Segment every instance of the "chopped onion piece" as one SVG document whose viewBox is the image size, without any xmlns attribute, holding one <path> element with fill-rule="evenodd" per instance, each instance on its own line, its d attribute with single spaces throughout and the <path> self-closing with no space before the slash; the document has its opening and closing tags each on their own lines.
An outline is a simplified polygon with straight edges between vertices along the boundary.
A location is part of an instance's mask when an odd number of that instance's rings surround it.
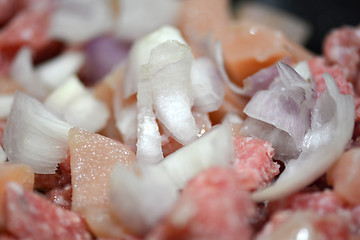
<svg viewBox="0 0 360 240">
<path fill-rule="evenodd" d="M 193 102 L 193 98 L 191 88 L 190 74 L 193 58 L 191 50 L 188 46 L 176 41 L 170 40 L 152 49 L 149 63 L 143 66 L 142 76 L 148 76 L 152 84 L 153 96 L 153 106 L 158 120 L 160 120 L 178 142 L 184 145 L 189 143 L 197 137 L 198 131 L 195 120 L 192 114 L 191 109 Z"/>
<path fill-rule="evenodd" d="M 0 95 L 0 118 L 7 118 L 10 113 L 10 112 L 14 97 L 14 95 Z"/>
<path fill-rule="evenodd" d="M 221 78 L 216 70 L 214 65 L 210 59 L 203 57 L 195 60 L 192 65 L 191 72 L 191 80 L 192 88 L 194 96 L 194 103 L 193 108 L 195 111 L 206 112 L 211 112 L 215 111 L 222 105 L 224 96 L 224 87 L 222 83 Z"/>
<path fill-rule="evenodd" d="M 245 120 L 242 130 L 243 134 L 257 137 L 271 142 L 275 149 L 275 153 L 277 158 L 284 160 L 298 156 L 301 149 L 303 140 L 306 133 L 310 127 L 310 114 L 315 102 L 313 90 L 310 84 L 305 80 L 289 66 L 283 63 L 278 63 L 278 67 L 280 75 L 280 80 L 272 84 L 268 90 L 259 91 L 249 102 L 243 111 L 251 118 Z M 267 127 L 262 124 L 262 131 L 253 126 L 261 121 L 276 127 L 272 129 L 276 131 L 272 133 L 271 126 Z M 284 138 L 287 133 L 293 141 L 283 141 L 289 137 Z"/>
<path fill-rule="evenodd" d="M 45 85 L 41 82 L 36 73 L 32 61 L 31 51 L 28 47 L 24 47 L 19 50 L 16 56 L 11 68 L 11 72 L 10 74 L 12 79 L 31 95 L 39 99 L 43 99 L 48 95 L 49 91 Z"/>
<path fill-rule="evenodd" d="M 355 115 L 354 108 L 354 101 L 352 95 L 342 95 L 339 90 L 335 81 L 331 75 L 327 73 L 323 76 L 328 88 L 320 95 L 312 112 L 311 127 L 304 138 L 302 151 L 298 158 L 288 162 L 284 171 L 274 184 L 262 190 L 258 191 L 253 194 L 253 199 L 256 201 L 273 200 L 285 197 L 301 189 L 315 180 L 327 171 L 330 166 L 337 160 L 344 151 L 352 135 Z"/>
<path fill-rule="evenodd" d="M 96 132 L 102 129 L 106 124 L 110 116 L 110 112 L 106 104 L 95 98 L 83 85 L 77 77 L 73 76 L 68 79 L 68 80 L 49 95 L 45 101 L 45 104 L 55 110 L 63 114 L 66 121 L 76 126 L 78 126 L 84 129 L 92 132 Z"/>
<path fill-rule="evenodd" d="M 135 233 L 142 235 L 157 224 L 169 211 L 177 198 L 179 192 L 189 180 L 202 170 L 215 165 L 228 166 L 234 159 L 234 152 L 231 131 L 228 125 L 223 124 L 215 127 L 201 137 L 190 144 L 169 155 L 163 161 L 156 165 L 140 165 L 138 169 L 133 170 L 120 165 L 115 168 L 112 176 L 110 192 L 110 201 L 115 214 L 124 226 Z"/>
<path fill-rule="evenodd" d="M 208 132 L 203 135 L 190 144 L 183 147 L 168 156 L 161 162 L 157 166 L 164 168 L 169 174 L 180 190 L 185 185 L 188 180 L 195 176 L 198 172 L 211 166 L 230 166 L 230 164 L 234 159 L 234 153 L 232 135 L 230 126 L 226 124 L 222 124 L 214 127 Z"/>
<path fill-rule="evenodd" d="M 137 105 L 134 101 L 134 103 L 128 106 L 124 107 L 121 108 L 116 115 L 116 126 L 120 133 L 123 141 L 126 145 L 134 149 L 136 148 L 137 136 L 137 118 L 138 116 Z"/>
<path fill-rule="evenodd" d="M 87 41 L 97 36 L 110 30 L 112 25 L 112 19 L 109 7 L 107 1 L 89 0 L 64 0 L 60 1 L 56 1 L 55 11 L 52 15 L 49 32 L 50 36 L 71 43 L 79 43 Z"/>
<path fill-rule="evenodd" d="M 57 57 L 38 66 L 36 69 L 37 76 L 41 79 L 42 83 L 49 89 L 53 90 L 59 86 L 70 76 L 76 73 L 84 63 L 84 57 L 82 53 L 78 52 L 67 52 Z"/>
<path fill-rule="evenodd" d="M 152 83 L 148 80 L 143 80 L 138 83 L 137 106 L 138 115 L 137 120 L 138 124 L 137 131 L 137 157 L 140 162 L 153 163 L 159 162 L 163 158 L 163 154 L 161 144 L 161 138 L 159 130 L 155 117 L 152 106 L 153 106 L 152 91 Z"/>
<path fill-rule="evenodd" d="M 143 235 L 156 225 L 166 213 L 170 211 L 176 200 L 178 195 L 178 190 L 168 174 L 165 170 L 156 166 L 148 165 L 141 166 L 134 171 L 119 164 L 115 168 L 113 172 L 110 187 L 110 201 L 113 212 L 120 221 L 122 225 L 138 235 Z"/>
<path fill-rule="evenodd" d="M 2 163 L 6 162 L 7 156 L 6 158 L 6 154 L 3 148 L 2 147 L 1 145 L 0 147 L 0 163 Z"/>
<path fill-rule="evenodd" d="M 181 2 L 172 0 L 121 0 L 121 5 L 119 14 L 115 24 L 115 31 L 119 39 L 123 39 L 129 41 L 133 41 L 149 33 L 166 24 L 170 25 L 174 25 L 177 20 L 178 11 L 181 4 Z"/>
<path fill-rule="evenodd" d="M 35 69 L 32 62 L 31 52 L 29 48 L 25 47 L 20 50 L 15 59 L 11 69 L 11 77 L 27 91 L 31 95 L 39 99 L 43 99 L 53 90 L 66 80 L 70 76 L 76 73 L 82 65 L 84 61 L 83 54 L 74 52 L 65 53 L 53 59 L 42 64 Z"/>
<path fill-rule="evenodd" d="M 26 164 L 32 167 L 35 173 L 46 174 L 51 174 L 55 172 L 58 164 L 66 158 L 68 149 L 68 133 L 71 126 L 62 120 L 43 105 L 43 104 L 21 92 L 16 92 L 11 112 L 4 127 L 4 134 L 3 138 L 5 151 L 10 162 Z"/>
<path fill-rule="evenodd" d="M 136 41 L 133 45 L 130 51 L 126 71 L 125 71 L 123 88 L 124 94 L 124 98 L 127 98 L 133 94 L 137 92 L 137 84 L 140 78 L 140 73 L 142 65 L 147 64 L 149 61 L 150 54 L 152 49 L 168 40 L 176 40 L 180 42 L 185 44 L 185 41 L 178 30 L 176 28 L 169 26 L 165 26 L 160 28 L 154 32 Z"/>
</svg>

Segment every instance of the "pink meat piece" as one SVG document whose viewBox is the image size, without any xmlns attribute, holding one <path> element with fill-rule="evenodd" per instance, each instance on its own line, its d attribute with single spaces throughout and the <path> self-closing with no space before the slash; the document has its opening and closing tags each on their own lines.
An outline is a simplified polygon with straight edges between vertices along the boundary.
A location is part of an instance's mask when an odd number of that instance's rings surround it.
<svg viewBox="0 0 360 240">
<path fill-rule="evenodd" d="M 50 38 L 48 34 L 48 30 L 50 22 L 50 13 L 49 9 L 41 9 L 27 9 L 20 12 L 0 31 L 0 75 L 7 75 L 11 66 L 12 61 L 19 49 L 25 46 L 29 47 L 32 51 L 34 60 L 37 62 L 45 60 L 57 54 L 61 49 L 62 44 Z"/>
<path fill-rule="evenodd" d="M 322 75 L 327 72 L 331 74 L 334 78 L 342 94 L 350 94 L 354 96 L 354 90 L 352 84 L 346 80 L 346 74 L 340 66 L 336 64 L 331 66 L 329 66 L 326 62 L 324 58 L 318 57 L 314 57 L 308 61 L 309 66 L 316 84 L 316 94 L 317 98 L 326 88 L 326 85 Z"/>
<path fill-rule="evenodd" d="M 46 193 L 46 195 L 49 201 L 54 203 L 56 205 L 65 209 L 70 210 L 71 208 L 72 189 L 71 184 L 69 184 L 67 185 L 59 188 L 55 188 Z"/>
<path fill-rule="evenodd" d="M 350 206 L 344 202 L 345 201 L 332 190 L 325 190 L 321 192 L 300 192 L 281 200 L 274 202 L 268 203 L 268 213 L 271 217 L 270 220 L 263 229 L 259 236 L 267 237 L 275 231 L 275 229 L 289 220 L 291 216 L 300 212 L 310 212 L 310 218 L 303 221 L 308 221 L 316 230 L 328 237 L 325 239 L 349 239 L 350 235 L 354 236 L 358 235 L 360 238 L 360 206 Z M 258 240 L 263 239 L 259 237 Z"/>
<path fill-rule="evenodd" d="M 325 39 L 323 47 L 324 55 L 327 61 L 331 63 L 337 63 L 344 71 L 347 77 L 350 82 L 355 82 L 359 79 L 360 49 L 360 27 L 355 28 L 349 26 L 345 26 L 341 28 L 335 29 L 328 34 Z"/>
<path fill-rule="evenodd" d="M 251 238 L 252 232 L 249 222 L 255 211 L 255 206 L 251 200 L 249 192 L 243 189 L 241 186 L 242 181 L 236 171 L 230 168 L 213 167 L 201 172 L 186 185 L 173 209 L 167 217 L 150 235 L 147 239 L 152 239 L 163 240 L 167 239 L 206 240 L 216 240 L 221 239 L 225 240 L 240 239 L 246 240 Z"/>
<path fill-rule="evenodd" d="M 274 154 L 274 150 L 272 146 L 269 142 L 263 140 L 250 137 L 236 136 L 234 137 L 235 155 L 234 169 L 237 171 L 242 182 L 241 186 L 249 190 L 254 190 L 265 186 L 272 182 L 274 177 L 279 174 L 279 165 L 272 161 Z"/>
<path fill-rule="evenodd" d="M 88 231 L 85 221 L 76 213 L 60 208 L 52 204 L 45 199 L 33 192 L 27 191 L 23 189 L 15 183 L 11 182 L 6 185 L 5 196 L 5 225 L 7 231 L 19 239 L 27 239 L 46 240 L 51 239 L 55 240 L 59 239 L 76 239 L 83 240 L 92 239 L 91 235 Z"/>
<path fill-rule="evenodd" d="M 318 192 L 303 192 L 297 193 L 286 198 L 275 202 L 270 203 L 269 207 L 272 212 L 280 210 L 288 209 L 296 211 L 299 210 L 310 210 L 315 212 L 319 214 L 330 213 L 336 213 L 344 209 L 345 205 L 344 201 L 334 192 L 329 190 L 326 190 L 321 192 L 317 191 Z"/>
<path fill-rule="evenodd" d="M 312 211 L 297 211 L 285 210 L 276 213 L 265 226 L 261 232 L 255 237 L 255 240 L 289 239 L 297 239 L 301 237 L 301 234 L 308 234 L 305 239 L 316 239 L 339 240 L 345 240 L 349 239 L 351 232 L 345 217 L 334 214 L 326 214 L 320 215 Z"/>
<path fill-rule="evenodd" d="M 0 26 L 2 26 L 8 22 L 15 14 L 19 4 L 19 0 L 0 0 Z"/>
</svg>

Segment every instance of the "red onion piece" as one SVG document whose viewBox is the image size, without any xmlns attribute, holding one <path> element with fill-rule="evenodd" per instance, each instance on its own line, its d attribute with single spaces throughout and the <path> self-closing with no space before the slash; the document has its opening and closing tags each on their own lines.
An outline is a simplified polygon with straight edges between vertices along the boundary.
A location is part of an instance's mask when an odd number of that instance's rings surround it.
<svg viewBox="0 0 360 240">
<path fill-rule="evenodd" d="M 311 128 L 304 137 L 302 151 L 298 158 L 288 162 L 284 171 L 273 185 L 254 193 L 252 197 L 256 201 L 273 200 L 282 198 L 295 192 L 306 186 L 318 178 L 326 172 L 344 151 L 351 138 L 353 130 L 355 114 L 354 109 L 354 98 L 350 95 L 342 95 L 339 90 L 334 78 L 330 74 L 326 73 L 324 77 L 327 87 L 324 93 L 323 92 L 317 100 L 315 106 L 312 110 Z"/>
<path fill-rule="evenodd" d="M 249 135 L 261 138 L 265 140 L 271 141 L 275 149 L 276 157 L 284 160 L 296 156 L 301 150 L 303 139 L 310 126 L 310 113 L 315 103 L 315 99 L 311 85 L 305 80 L 293 69 L 289 66 L 283 63 L 278 63 L 278 68 L 280 75 L 280 80 L 271 85 L 269 90 L 260 91 L 252 98 L 245 108 L 244 111 L 250 118 L 244 122 L 242 130 L 244 135 Z M 274 140 L 274 134 L 269 134 L 270 130 L 266 131 L 258 131 L 252 126 L 254 123 L 252 119 L 255 119 L 271 125 L 278 129 Z M 284 132 L 290 136 L 292 140 L 284 142 Z M 287 152 L 282 152 L 281 149 L 287 149 Z M 282 144 L 288 145 L 285 147 L 280 145 Z M 279 129 L 283 132 L 278 132 Z"/>
<path fill-rule="evenodd" d="M 130 43 L 126 42 L 121 42 L 110 35 L 103 35 L 92 40 L 85 44 L 85 62 L 84 66 L 82 70 L 82 74 L 85 79 L 84 83 L 87 85 L 92 85 L 101 79 L 107 74 L 116 66 L 122 63 L 126 58 L 128 54 L 130 47 Z"/>
</svg>

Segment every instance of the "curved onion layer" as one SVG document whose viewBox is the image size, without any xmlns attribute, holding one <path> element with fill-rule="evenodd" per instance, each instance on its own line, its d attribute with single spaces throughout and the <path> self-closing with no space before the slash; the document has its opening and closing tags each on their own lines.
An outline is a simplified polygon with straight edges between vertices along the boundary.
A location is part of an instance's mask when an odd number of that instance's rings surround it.
<svg viewBox="0 0 360 240">
<path fill-rule="evenodd" d="M 46 98 L 45 103 L 48 106 L 62 114 L 67 122 L 71 124 L 82 128 L 91 132 L 96 132 L 102 129 L 106 124 L 110 116 L 110 112 L 106 104 L 95 98 L 85 87 L 76 76 L 72 76 L 63 84 L 54 91 Z"/>
<path fill-rule="evenodd" d="M 224 87 L 221 81 L 221 79 L 214 65 L 210 59 L 202 57 L 195 60 L 192 65 L 191 72 L 191 81 L 194 98 L 194 103 L 193 108 L 195 111 L 206 112 L 211 112 L 215 111 L 222 105 L 224 96 Z"/>
<path fill-rule="evenodd" d="M 168 213 L 177 198 L 179 192 L 189 180 L 202 170 L 215 165 L 230 166 L 230 162 L 234 160 L 233 151 L 233 145 L 231 131 L 228 125 L 221 125 L 211 129 L 211 130 L 190 144 L 169 155 L 163 161 L 156 165 L 141 165 L 135 170 L 118 165 L 113 171 L 110 190 L 110 201 L 114 213 L 121 222 L 123 226 L 135 233 L 142 235 L 155 226 L 158 221 Z"/>
<path fill-rule="evenodd" d="M 46 97 L 49 91 L 46 87 L 40 80 L 36 74 L 32 61 L 31 50 L 26 47 L 22 47 L 17 54 L 11 68 L 11 78 L 30 94 L 38 99 L 42 99 Z"/>
<path fill-rule="evenodd" d="M 255 201 L 273 200 L 282 198 L 299 190 L 311 183 L 327 171 L 327 170 L 338 158 L 344 151 L 348 143 L 351 138 L 354 125 L 354 101 L 352 95 L 342 95 L 339 90 L 335 81 L 331 75 L 327 73 L 323 76 L 328 88 L 320 95 L 312 112 L 311 123 L 311 128 L 307 133 L 304 139 L 303 144 L 302 151 L 298 158 L 288 162 L 284 171 L 273 185 L 254 193 L 252 196 Z"/>
<path fill-rule="evenodd" d="M 163 154 L 161 144 L 161 138 L 158 125 L 156 121 L 155 115 L 153 111 L 152 86 L 151 81 L 147 80 L 143 80 L 138 83 L 137 106 L 137 111 L 138 115 L 137 120 L 137 154 L 136 152 L 137 157 L 140 162 L 153 163 L 159 162 L 163 158 Z"/>
<path fill-rule="evenodd" d="M 63 0 L 61 1 L 56 1 L 55 11 L 52 15 L 49 32 L 50 36 L 71 43 L 78 43 L 84 42 L 110 30 L 112 25 L 112 19 L 109 7 L 107 1 L 89 0 L 73 1 L 75 0 Z"/>
<path fill-rule="evenodd" d="M 10 162 L 27 164 L 33 168 L 35 173 L 48 174 L 54 173 L 58 164 L 66 158 L 68 149 L 68 132 L 71 127 L 69 124 L 63 121 L 43 105 L 35 99 L 30 97 L 23 93 L 16 92 L 12 108 L 6 124 L 4 128 L 4 134 L 3 138 L 5 151 Z"/>
<path fill-rule="evenodd" d="M 159 220 L 168 212 L 170 211 L 177 198 L 178 193 L 178 189 L 172 181 L 167 172 L 163 169 L 153 165 L 144 165 L 134 170 L 125 167 L 119 164 L 113 170 L 110 188 L 110 200 L 111 206 L 115 215 L 126 228 L 139 235 L 143 235 L 156 225 Z"/>
<path fill-rule="evenodd" d="M 82 53 L 78 52 L 65 52 L 59 56 L 48 61 L 40 65 L 36 69 L 36 73 L 41 81 L 48 89 L 53 90 L 59 86 L 70 76 L 76 73 L 84 63 L 84 57 Z"/>
<path fill-rule="evenodd" d="M 4 163 L 6 160 L 7 159 L 6 154 L 3 148 L 0 146 L 0 163 Z"/>
<path fill-rule="evenodd" d="M 164 26 L 155 31 L 150 34 L 145 36 L 134 43 L 130 51 L 126 69 L 124 76 L 123 90 L 125 99 L 137 92 L 137 84 L 140 78 L 140 74 L 142 65 L 147 64 L 149 61 L 150 54 L 152 49 L 168 40 L 175 40 L 185 44 L 185 41 L 178 30 L 176 28 L 169 26 Z"/>
<path fill-rule="evenodd" d="M 11 95 L 0 95 L 0 119 L 2 118 L 6 118 L 10 113 L 12 104 L 13 102 L 14 96 L 10 94 Z"/>
<path fill-rule="evenodd" d="M 82 65 L 84 61 L 83 54 L 76 52 L 67 52 L 34 68 L 32 61 L 31 52 L 30 48 L 24 47 L 18 53 L 13 63 L 11 70 L 11 77 L 31 95 L 39 99 L 43 99 L 53 90 L 60 85 L 70 76 L 76 73 Z"/>
<path fill-rule="evenodd" d="M 166 24 L 172 25 L 176 24 L 179 7 L 182 3 L 180 1 L 166 0 L 121 0 L 121 4 L 119 14 L 116 20 L 115 27 L 114 31 L 118 38 L 123 39 L 129 41 L 133 41 L 149 33 Z"/>
<path fill-rule="evenodd" d="M 184 145 L 189 143 L 196 138 L 198 131 L 195 120 L 192 114 L 191 109 L 193 102 L 193 98 L 191 86 L 190 74 L 193 58 L 190 47 L 179 42 L 170 40 L 152 49 L 149 63 L 143 66 L 142 76 L 148 77 L 152 84 L 153 98 L 153 106 L 158 120 L 160 120 L 178 142 Z"/>
<path fill-rule="evenodd" d="M 283 63 L 277 63 L 280 76 L 280 80 L 272 84 L 268 90 L 260 91 L 252 98 L 243 111 L 251 118 L 245 120 L 242 132 L 243 134 L 258 137 L 271 142 L 275 149 L 276 156 L 280 159 L 288 159 L 298 155 L 301 149 L 304 137 L 310 126 L 310 114 L 315 102 L 313 90 L 310 84 L 305 80 L 293 69 L 289 66 Z M 258 120 L 276 127 L 272 129 L 276 131 L 272 133 L 271 126 L 267 127 L 263 124 L 262 131 L 257 130 L 254 125 L 259 124 Z M 284 133 L 288 134 L 292 140 L 284 143 L 288 146 L 281 146 L 284 142 Z M 281 151 L 286 149 L 286 152 Z"/>
<path fill-rule="evenodd" d="M 265 68 L 251 76 L 243 80 L 244 87 L 240 87 L 233 83 L 229 78 L 226 72 L 224 65 L 224 59 L 223 59 L 221 43 L 219 42 L 215 42 L 213 49 L 214 52 L 211 54 L 217 66 L 217 68 L 223 80 L 228 87 L 234 92 L 241 95 L 250 97 L 254 95 L 258 91 L 267 89 L 274 80 L 278 75 L 278 71 L 276 65 L 273 65 L 267 68 Z"/>
<path fill-rule="evenodd" d="M 138 116 L 137 103 L 134 102 L 134 103 L 128 106 L 122 107 L 121 110 L 115 110 L 117 111 L 116 116 L 116 126 L 120 133 L 123 141 L 125 144 L 133 149 L 136 149 L 137 135 L 137 130 L 138 132 L 137 126 Z"/>
</svg>

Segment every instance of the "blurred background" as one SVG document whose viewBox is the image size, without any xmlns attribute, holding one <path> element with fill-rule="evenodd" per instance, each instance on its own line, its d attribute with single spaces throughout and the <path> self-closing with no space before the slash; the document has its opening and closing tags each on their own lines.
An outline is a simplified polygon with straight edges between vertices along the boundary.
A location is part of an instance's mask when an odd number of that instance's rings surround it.
<svg viewBox="0 0 360 240">
<path fill-rule="evenodd" d="M 290 13 L 304 20 L 310 24 L 310 34 L 305 42 L 305 46 L 314 52 L 319 53 L 322 51 L 321 47 L 324 36 L 332 29 L 340 26 L 347 25 L 356 26 L 360 24 L 360 0 L 251 0 L 253 1 L 245 0 L 232 0 L 233 8 L 234 9 L 242 4 L 251 4 L 258 3 L 267 6 L 276 8 Z"/>
</svg>

